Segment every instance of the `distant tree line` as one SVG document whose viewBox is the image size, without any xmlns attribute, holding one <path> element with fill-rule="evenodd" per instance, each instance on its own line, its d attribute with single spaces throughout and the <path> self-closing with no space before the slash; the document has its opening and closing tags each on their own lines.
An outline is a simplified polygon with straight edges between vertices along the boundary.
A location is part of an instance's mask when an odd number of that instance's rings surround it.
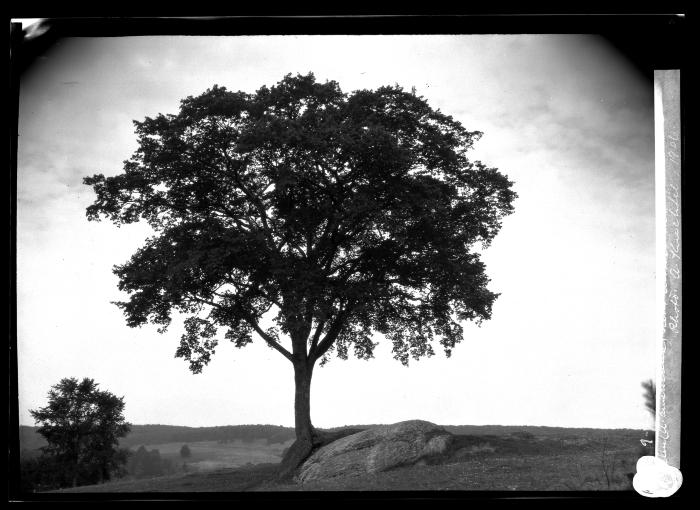
<svg viewBox="0 0 700 510">
<path fill-rule="evenodd" d="M 132 447 L 143 444 L 184 443 L 192 443 L 202 441 L 232 442 L 238 440 L 250 442 L 257 440 L 264 440 L 269 444 L 283 443 L 295 437 L 295 433 L 293 428 L 274 425 L 254 425 L 217 426 L 213 427 L 185 427 L 161 425 L 133 425 L 131 433 L 121 441 L 122 445 Z"/>
<path fill-rule="evenodd" d="M 245 425 L 206 427 L 195 428 L 191 427 L 164 425 L 131 425 L 131 431 L 127 436 L 120 439 L 119 444 L 123 447 L 135 448 L 141 445 L 171 443 L 175 442 L 190 443 L 201 441 L 218 441 L 223 442 L 264 440 L 269 444 L 283 443 L 294 438 L 294 428 L 274 425 L 259 425 Z M 38 449 L 47 444 L 45 439 L 37 432 L 37 427 L 20 426 L 20 437 L 21 457 L 26 458 L 38 455 Z"/>
</svg>

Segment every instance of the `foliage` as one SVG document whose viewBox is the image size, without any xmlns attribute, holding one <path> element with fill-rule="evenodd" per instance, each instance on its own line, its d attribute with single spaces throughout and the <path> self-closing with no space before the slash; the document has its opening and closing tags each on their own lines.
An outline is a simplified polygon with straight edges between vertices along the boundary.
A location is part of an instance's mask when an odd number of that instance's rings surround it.
<svg viewBox="0 0 700 510">
<path fill-rule="evenodd" d="M 192 372 L 200 372 L 216 350 L 218 329 L 239 348 L 251 343 L 253 331 L 288 359 L 314 363 L 332 349 L 343 359 L 351 352 L 365 359 L 373 356 L 372 331 L 382 333 L 392 341 L 394 356 L 403 363 L 433 354 L 432 341 L 437 338 L 448 356 L 463 334 L 459 321 L 489 319 L 496 294 L 488 290 L 484 266 L 472 248 L 476 242 L 487 246 L 499 230 L 501 219 L 512 211 L 512 183 L 494 168 L 466 159 L 466 153 L 482 133 L 465 129 L 458 121 L 431 108 L 424 99 L 397 86 L 343 93 L 336 82 L 317 83 L 312 75 L 286 76 L 278 85 L 249 94 L 215 86 L 201 95 L 183 100 L 178 114 L 159 115 L 135 124 L 140 146 L 119 175 L 109 177 L 99 174 L 83 179 L 98 195 L 86 212 L 90 221 L 105 217 L 118 225 L 145 219 L 157 233 L 128 262 L 115 268 L 121 290 L 130 293 L 130 300 L 118 303 L 132 327 L 151 321 L 166 330 L 174 310 L 186 314 L 185 332 L 176 355 L 189 361 Z M 275 311 L 275 326 L 265 330 L 259 325 L 264 313 Z M 292 339 L 292 352 L 280 344 L 281 333 Z"/>
<path fill-rule="evenodd" d="M 180 456 L 183 458 L 187 458 L 191 457 L 191 451 L 188 445 L 183 445 L 180 450 Z"/>
<path fill-rule="evenodd" d="M 489 281 L 477 249 L 488 245 L 500 229 L 502 218 L 513 211 L 512 183 L 496 169 L 468 159 L 466 153 L 482 135 L 428 105 L 426 100 L 397 86 L 343 93 L 336 82 L 317 83 L 313 74 L 284 77 L 277 85 L 250 94 L 217 86 L 181 102 L 179 112 L 135 122 L 139 146 L 120 174 L 108 178 L 99 173 L 83 179 L 96 193 L 96 201 L 86 209 L 88 220 L 108 219 L 118 225 L 145 220 L 156 233 L 127 262 L 114 268 L 121 290 L 129 294 L 129 300 L 117 302 L 131 328 L 151 322 L 166 332 L 174 312 L 185 314 L 184 331 L 175 355 L 188 361 L 192 373 L 200 373 L 218 347 L 219 331 L 239 349 L 253 342 L 253 333 L 294 364 L 296 441 L 281 464 L 281 477 L 288 477 L 319 441 L 310 419 L 310 387 L 314 363 L 326 364 L 332 351 L 345 360 L 350 352 L 362 360 L 374 357 L 374 332 L 390 340 L 394 357 L 402 363 L 434 354 L 433 344 L 436 339 L 448 357 L 463 335 L 461 322 L 489 320 L 496 295 L 486 287 Z M 263 320 L 272 318 L 274 325 L 264 330 Z M 291 348 L 282 344 L 282 335 L 291 341 Z"/>
<path fill-rule="evenodd" d="M 175 467 L 170 459 L 163 459 L 158 449 L 148 450 L 142 444 L 130 457 L 127 466 L 127 470 L 128 474 L 136 478 L 155 477 L 171 473 L 175 471 Z"/>
<path fill-rule="evenodd" d="M 68 485 L 61 467 L 56 462 L 54 458 L 46 455 L 38 456 L 22 456 L 20 462 L 19 490 L 24 493 L 31 492 L 37 492 L 55 489 Z"/>
<path fill-rule="evenodd" d="M 645 401 L 645 407 L 653 417 L 655 417 L 656 411 L 656 387 L 655 383 L 653 379 L 650 379 L 642 382 L 642 387 L 644 390 L 643 396 Z"/>
<path fill-rule="evenodd" d="M 108 392 L 99 390 L 93 379 L 86 378 L 79 382 L 76 378 L 64 378 L 49 391 L 49 401 L 46 407 L 30 411 L 33 417 L 40 425 L 36 431 L 45 438 L 48 444 L 41 448 L 42 455 L 37 461 L 34 472 L 53 473 L 49 478 L 51 483 L 62 487 L 70 485 L 89 484 L 109 480 L 112 476 L 121 474 L 127 455 L 126 451 L 118 448 L 118 439 L 128 433 L 130 425 L 126 423 L 123 414 L 124 404 L 123 400 Z"/>
</svg>

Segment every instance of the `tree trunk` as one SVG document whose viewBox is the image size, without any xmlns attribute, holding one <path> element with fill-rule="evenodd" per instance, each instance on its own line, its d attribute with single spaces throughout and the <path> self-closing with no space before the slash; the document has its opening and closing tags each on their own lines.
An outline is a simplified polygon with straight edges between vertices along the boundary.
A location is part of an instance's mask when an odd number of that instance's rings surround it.
<svg viewBox="0 0 700 510">
<path fill-rule="evenodd" d="M 71 466 L 71 480 L 72 486 L 73 488 L 77 487 L 78 474 L 79 470 L 79 460 L 78 454 L 76 454 Z"/>
<path fill-rule="evenodd" d="M 289 479 L 295 471 L 308 457 L 320 440 L 312 425 L 310 415 L 310 388 L 313 369 L 313 363 L 299 360 L 294 362 L 295 386 L 295 425 L 296 439 L 283 458 L 279 475 L 281 479 Z"/>
<path fill-rule="evenodd" d="M 306 363 L 300 363 L 295 369 L 295 430 L 297 440 L 311 440 L 313 436 L 313 428 L 310 416 L 310 389 L 312 373 L 312 367 L 308 367 Z"/>
</svg>

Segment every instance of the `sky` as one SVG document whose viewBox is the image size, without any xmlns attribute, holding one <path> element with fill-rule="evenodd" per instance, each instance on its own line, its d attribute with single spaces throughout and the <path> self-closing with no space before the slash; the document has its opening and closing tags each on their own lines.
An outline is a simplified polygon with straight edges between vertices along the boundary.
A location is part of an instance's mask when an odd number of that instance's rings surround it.
<svg viewBox="0 0 700 510">
<path fill-rule="evenodd" d="M 93 377 L 103 389 L 125 398 L 125 418 L 132 423 L 206 426 L 263 423 L 293 426 L 293 371 L 290 362 L 258 340 L 242 350 L 222 340 L 211 363 L 195 376 L 174 353 L 179 343 L 181 318 L 162 336 L 153 325 L 129 329 L 120 310 L 110 302 L 124 299 L 111 268 L 127 260 L 152 232 L 144 223 L 117 227 L 108 221 L 88 222 L 84 211 L 96 198 L 81 178 L 98 173 L 117 175 L 137 147 L 132 121 L 163 113 L 177 113 L 180 100 L 217 85 L 248 92 L 277 83 L 286 73 L 314 73 L 318 81 L 336 80 L 344 91 L 398 84 L 425 97 L 429 104 L 483 134 L 471 157 L 498 168 L 512 180 L 519 197 L 496 239 L 483 255 L 492 290 L 499 293 L 491 319 L 480 326 L 465 323 L 465 337 L 448 360 L 442 352 L 404 367 L 391 357 L 390 342 L 381 341 L 373 360 L 336 359 L 314 372 L 311 401 L 312 421 L 317 428 L 422 419 L 441 424 L 487 424 L 649 429 L 654 425 L 643 404 L 641 381 L 654 377 L 655 284 L 653 86 L 599 37 L 582 35 L 372 36 L 119 37 L 62 39 L 21 78 L 17 182 L 17 333 L 20 424 L 34 425 L 28 410 L 46 405 L 48 389 L 64 377 Z"/>
</svg>

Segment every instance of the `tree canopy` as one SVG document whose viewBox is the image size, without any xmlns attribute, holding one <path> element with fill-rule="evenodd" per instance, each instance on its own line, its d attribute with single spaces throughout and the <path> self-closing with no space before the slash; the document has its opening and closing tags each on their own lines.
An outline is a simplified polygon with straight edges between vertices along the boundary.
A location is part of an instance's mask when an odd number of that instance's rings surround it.
<svg viewBox="0 0 700 510">
<path fill-rule="evenodd" d="M 475 245 L 487 246 L 499 231 L 503 217 L 512 212 L 515 195 L 510 180 L 496 169 L 466 157 L 482 133 L 465 129 L 457 120 L 430 107 L 425 99 L 396 85 L 344 93 L 335 81 L 319 83 L 312 74 L 285 77 L 273 87 L 262 87 L 254 93 L 233 92 L 217 85 L 200 95 L 182 100 L 178 114 L 161 114 L 135 123 L 139 147 L 125 165 L 123 173 L 109 177 L 98 174 L 83 180 L 94 189 L 97 199 L 86 211 L 90 221 L 105 217 L 118 225 L 146 220 L 156 233 L 125 263 L 115 267 L 120 290 L 129 293 L 129 300 L 118 303 L 131 327 L 153 322 L 164 332 L 176 311 L 186 315 L 185 331 L 176 355 L 189 361 L 192 372 L 200 372 L 216 349 L 219 329 L 237 348 L 251 343 L 255 333 L 292 362 L 325 362 L 332 349 L 343 359 L 351 352 L 359 358 L 373 357 L 373 331 L 391 340 L 394 357 L 403 363 L 434 353 L 433 342 L 437 339 L 448 356 L 462 337 L 461 321 L 489 319 L 495 298 Z M 270 328 L 263 325 L 263 316 L 274 315 Z M 281 334 L 291 340 L 291 348 L 285 347 Z"/>
<path fill-rule="evenodd" d="M 130 426 L 123 417 L 124 401 L 109 392 L 98 390 L 98 384 L 92 379 L 86 378 L 80 381 L 74 378 L 64 378 L 50 389 L 47 407 L 29 411 L 39 425 L 37 432 L 45 438 L 49 445 L 42 448 L 44 461 L 54 466 L 53 471 L 59 471 L 63 478 L 58 481 L 59 485 L 73 485 L 98 482 L 108 480 L 114 472 L 119 472 L 127 460 L 125 451 L 118 448 L 118 440 L 129 432 Z"/>
</svg>

